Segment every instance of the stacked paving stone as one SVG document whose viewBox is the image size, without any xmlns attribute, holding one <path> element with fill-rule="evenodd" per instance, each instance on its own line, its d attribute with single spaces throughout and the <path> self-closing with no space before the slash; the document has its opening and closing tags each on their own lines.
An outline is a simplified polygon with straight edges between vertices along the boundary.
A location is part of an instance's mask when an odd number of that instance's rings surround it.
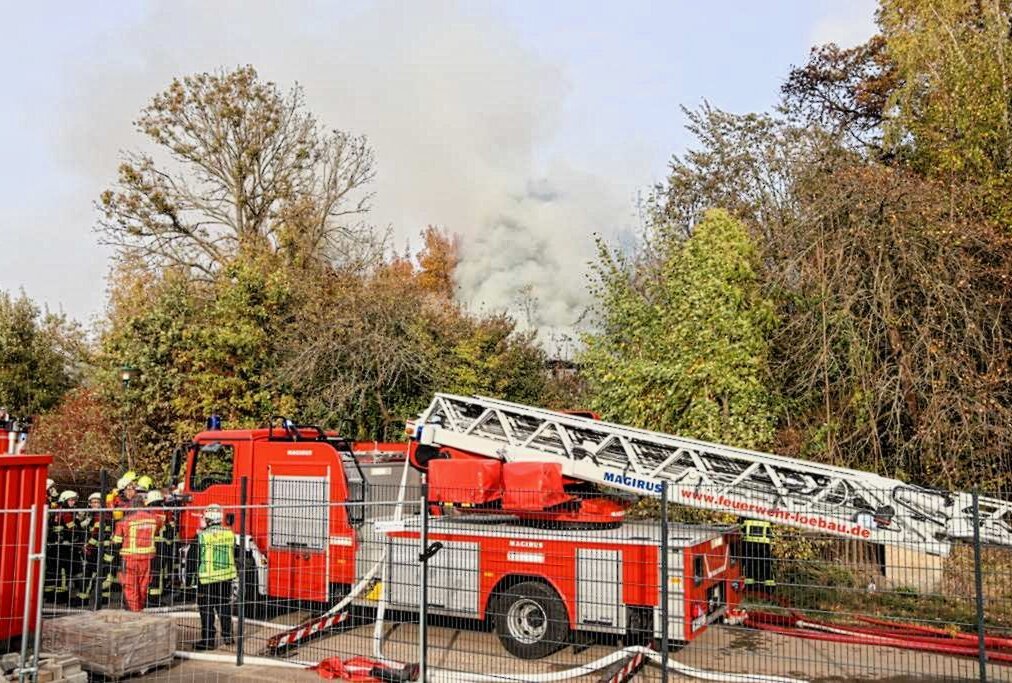
<svg viewBox="0 0 1012 683">
<path fill-rule="evenodd" d="M 43 650 L 69 653 L 79 658 L 84 670 L 113 679 L 135 674 L 140 674 L 171 663 L 177 646 L 177 628 L 172 619 L 163 616 L 114 610 L 108 610 L 67 616 L 45 621 L 43 627 Z"/>
<path fill-rule="evenodd" d="M 72 655 L 60 655 L 41 653 L 39 659 L 39 668 L 36 680 L 39 683 L 87 683 L 88 675 L 82 668 L 79 658 Z M 19 681 L 19 655 L 15 652 L 0 657 L 0 667 L 3 671 L 3 681 Z"/>
</svg>

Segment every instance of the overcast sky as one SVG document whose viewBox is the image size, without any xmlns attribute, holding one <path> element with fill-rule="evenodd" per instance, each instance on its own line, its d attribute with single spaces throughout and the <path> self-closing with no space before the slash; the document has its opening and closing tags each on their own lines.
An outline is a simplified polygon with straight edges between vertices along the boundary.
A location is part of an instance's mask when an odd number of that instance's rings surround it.
<svg viewBox="0 0 1012 683">
<path fill-rule="evenodd" d="M 30 297 L 88 323 L 103 310 L 110 253 L 96 243 L 94 199 L 113 180 L 120 150 L 143 147 L 130 122 L 147 100 L 175 76 L 249 63 L 286 88 L 296 81 L 304 85 L 309 106 L 326 125 L 369 136 L 379 162 L 372 222 L 392 228 L 398 247 L 414 243 L 425 224 L 438 224 L 463 236 L 464 260 L 459 273 L 460 296 L 475 309 L 509 307 L 519 288 L 530 284 L 540 303 L 540 322 L 554 326 L 569 325 L 586 303 L 585 265 L 593 254 L 592 233 L 615 239 L 636 226 L 635 198 L 664 176 L 669 158 L 688 144 L 679 105 L 697 106 L 703 99 L 736 113 L 770 108 L 791 65 L 803 62 L 812 44 L 833 41 L 852 46 L 874 32 L 872 0 L 597 2 L 254 2 L 2 2 L 0 53 L 5 94 L 0 103 L 0 147 L 5 161 L 0 184 L 0 289 L 25 290 Z"/>
</svg>

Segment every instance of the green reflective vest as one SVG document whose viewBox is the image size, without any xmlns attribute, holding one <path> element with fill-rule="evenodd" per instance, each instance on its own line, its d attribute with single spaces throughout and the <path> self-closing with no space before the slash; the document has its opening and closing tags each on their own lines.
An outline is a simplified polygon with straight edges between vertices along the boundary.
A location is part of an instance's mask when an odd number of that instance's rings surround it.
<svg viewBox="0 0 1012 683">
<path fill-rule="evenodd" d="M 206 584 L 233 580 L 237 575 L 234 556 L 235 536 L 231 530 L 216 525 L 201 531 L 198 535 L 199 553 L 198 580 L 200 584 Z"/>
</svg>

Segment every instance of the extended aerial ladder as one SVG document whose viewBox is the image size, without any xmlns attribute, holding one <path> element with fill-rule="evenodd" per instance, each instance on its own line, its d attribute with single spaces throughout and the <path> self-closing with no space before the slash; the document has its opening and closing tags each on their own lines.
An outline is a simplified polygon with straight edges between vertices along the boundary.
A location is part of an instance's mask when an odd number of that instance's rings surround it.
<svg viewBox="0 0 1012 683">
<path fill-rule="evenodd" d="M 541 409 L 491 398 L 437 394 L 425 411 L 407 426 L 411 438 L 432 453 L 460 452 L 506 462 L 558 463 L 565 478 L 658 498 L 666 488 L 671 503 L 752 518 L 827 534 L 913 548 L 939 555 L 947 555 L 953 542 L 974 540 L 974 504 L 972 494 L 929 489 L 875 474 L 637 429 L 571 414 Z M 977 497 L 977 532 L 982 543 L 1012 545 L 1012 503 L 994 498 Z"/>
</svg>

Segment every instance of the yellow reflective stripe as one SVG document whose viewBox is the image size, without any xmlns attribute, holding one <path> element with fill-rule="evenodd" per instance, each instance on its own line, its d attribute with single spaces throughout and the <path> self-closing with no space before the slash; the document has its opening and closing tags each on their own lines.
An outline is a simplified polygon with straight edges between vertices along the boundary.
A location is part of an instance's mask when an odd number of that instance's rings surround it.
<svg viewBox="0 0 1012 683">
<path fill-rule="evenodd" d="M 122 543 L 123 541 L 123 537 L 119 535 L 113 535 L 112 538 L 112 542 L 115 543 Z"/>
</svg>

